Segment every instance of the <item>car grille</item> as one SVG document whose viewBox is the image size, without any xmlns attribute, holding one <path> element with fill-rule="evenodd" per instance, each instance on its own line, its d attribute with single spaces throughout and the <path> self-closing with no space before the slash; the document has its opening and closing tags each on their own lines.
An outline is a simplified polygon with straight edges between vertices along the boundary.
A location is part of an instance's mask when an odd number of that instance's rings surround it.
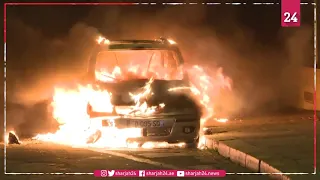
<svg viewBox="0 0 320 180">
<path fill-rule="evenodd" d="M 166 136 L 170 135 L 172 128 L 168 127 L 164 127 L 160 128 L 144 128 L 143 131 L 143 136 L 147 137 L 154 136 Z"/>
</svg>

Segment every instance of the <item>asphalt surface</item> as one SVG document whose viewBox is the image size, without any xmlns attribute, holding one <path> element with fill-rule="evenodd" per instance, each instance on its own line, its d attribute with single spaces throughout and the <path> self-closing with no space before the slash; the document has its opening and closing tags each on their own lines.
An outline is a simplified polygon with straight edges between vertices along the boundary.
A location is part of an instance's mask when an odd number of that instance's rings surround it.
<svg viewBox="0 0 320 180">
<path fill-rule="evenodd" d="M 235 164 L 214 152 L 204 150 L 175 148 L 165 149 L 138 149 L 134 150 L 122 149 L 115 150 L 101 149 L 86 149 L 74 148 L 55 144 L 32 141 L 25 141 L 22 145 L 7 145 L 6 169 L 6 173 L 39 172 L 53 173 L 58 172 L 74 172 L 91 173 L 97 169 L 185 169 L 223 169 L 229 172 L 251 172 L 240 166 Z M 74 179 L 94 179 L 93 175 L 1 175 L 0 179 L 12 180 L 17 179 Z M 236 180 L 259 179 L 269 179 L 269 176 L 247 175 L 228 175 L 222 179 Z M 162 178 L 152 178 L 155 179 L 164 179 Z"/>
<path fill-rule="evenodd" d="M 300 113 L 284 114 L 280 114 L 272 116 L 266 116 L 251 118 L 231 120 L 226 123 L 215 123 L 210 125 L 213 133 L 210 137 L 220 141 L 234 148 L 244 152 L 264 161 L 276 168 L 285 173 L 314 173 L 314 134 L 313 112 L 298 112 Z M 319 142 L 318 140 L 317 155 L 318 153 L 317 162 L 318 171 L 316 175 L 291 175 L 291 179 L 320 179 L 320 159 Z M 320 125 L 320 121 L 317 121 L 318 125 L 316 130 L 318 139 L 319 139 Z"/>
</svg>

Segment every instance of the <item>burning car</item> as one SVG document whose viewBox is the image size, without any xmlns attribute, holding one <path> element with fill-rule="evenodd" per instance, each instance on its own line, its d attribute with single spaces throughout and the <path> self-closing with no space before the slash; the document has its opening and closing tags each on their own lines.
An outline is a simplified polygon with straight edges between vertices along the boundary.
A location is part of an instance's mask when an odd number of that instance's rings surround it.
<svg viewBox="0 0 320 180">
<path fill-rule="evenodd" d="M 215 109 L 222 89 L 231 89 L 231 80 L 222 74 L 222 68 L 206 70 L 197 64 L 191 67 L 184 65 L 184 60 L 177 44 L 169 39 L 161 38 L 154 40 L 121 40 L 111 41 L 100 36 L 91 55 L 89 61 L 88 69 L 82 81 L 76 81 L 74 86 L 66 85 L 60 85 L 54 88 L 54 93 L 50 102 L 51 117 L 57 122 L 59 128 L 56 132 L 36 135 L 33 139 L 74 146 L 86 146 L 114 148 L 130 147 L 135 148 L 141 146 L 145 148 L 166 147 L 170 144 L 181 146 L 194 147 L 198 144 L 200 131 L 205 122 L 211 121 L 216 114 Z"/>
<path fill-rule="evenodd" d="M 163 38 L 153 40 L 128 40 L 110 41 L 106 39 L 99 39 L 97 47 L 90 58 L 88 72 L 86 81 L 108 91 L 110 95 L 106 101 L 110 100 L 110 104 L 103 107 L 99 104 L 95 106 L 97 100 L 99 101 L 102 99 L 90 99 L 87 105 L 87 113 L 90 117 L 91 125 L 95 124 L 99 127 L 95 133 L 88 139 L 88 143 L 94 143 L 102 137 L 104 132 L 113 127 L 120 129 L 138 129 L 142 132 L 140 136 L 127 138 L 127 142 L 136 142 L 141 145 L 146 142 L 160 142 L 177 143 L 181 142 L 185 143 L 190 147 L 196 146 L 199 138 L 200 121 L 201 115 L 200 106 L 192 99 L 191 92 L 189 88 L 188 74 L 183 70 L 182 66 L 184 61 L 181 53 L 177 45 L 174 41 Z M 171 91 L 178 87 L 184 87 L 184 91 Z"/>
</svg>

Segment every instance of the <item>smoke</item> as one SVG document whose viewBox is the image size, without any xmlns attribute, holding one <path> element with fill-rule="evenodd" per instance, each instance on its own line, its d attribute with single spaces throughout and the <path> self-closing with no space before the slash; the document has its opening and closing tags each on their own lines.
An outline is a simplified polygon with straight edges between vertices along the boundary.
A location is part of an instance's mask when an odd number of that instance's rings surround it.
<svg viewBox="0 0 320 180">
<path fill-rule="evenodd" d="M 86 70 L 87 59 L 91 49 L 95 42 L 95 38 L 98 34 L 96 29 L 88 26 L 80 22 L 73 25 L 66 36 L 58 38 L 48 38 L 38 29 L 31 26 L 25 23 L 18 17 L 13 14 L 9 10 L 7 21 L 7 112 L 7 130 L 15 130 L 19 136 L 24 136 L 28 137 L 32 136 L 36 133 L 45 132 L 55 129 L 57 125 L 48 112 L 48 105 L 52 96 L 54 86 L 66 82 L 71 82 L 82 76 Z"/>
<path fill-rule="evenodd" d="M 273 45 L 266 45 L 258 39 L 257 32 L 239 22 L 236 7 L 227 7 L 215 8 L 209 24 L 207 18 L 208 14 L 212 12 L 208 6 L 169 6 L 113 7 L 95 7 L 91 9 L 87 16 L 75 23 L 64 36 L 56 37 L 49 37 L 37 27 L 26 21 L 13 10 L 8 9 L 7 22 L 7 102 L 12 105 L 7 111 L 7 120 L 8 130 L 12 128 L 18 131 L 27 128 L 37 132 L 52 125 L 52 121 L 46 121 L 46 115 L 32 109 L 37 108 L 44 109 L 44 102 L 51 97 L 53 87 L 59 83 L 71 81 L 85 73 L 87 60 L 98 35 L 102 34 L 111 39 L 132 39 L 136 38 L 147 39 L 163 36 L 172 37 L 178 42 L 188 64 L 197 64 L 214 69 L 221 66 L 225 74 L 233 80 L 233 92 L 225 92 L 218 102 L 220 109 L 228 114 L 236 114 L 255 111 L 267 104 L 268 109 L 275 109 L 292 104 L 298 91 L 299 76 L 298 72 L 301 64 L 307 59 L 312 46 L 309 42 L 312 37 L 312 27 L 302 27 L 295 30 L 283 30 L 274 35 Z M 54 26 L 55 21 L 51 21 L 52 28 L 59 26 L 59 22 Z M 139 8 L 148 8 L 148 11 L 139 11 Z M 44 7 L 34 7 L 34 13 L 39 9 Z"/>
</svg>

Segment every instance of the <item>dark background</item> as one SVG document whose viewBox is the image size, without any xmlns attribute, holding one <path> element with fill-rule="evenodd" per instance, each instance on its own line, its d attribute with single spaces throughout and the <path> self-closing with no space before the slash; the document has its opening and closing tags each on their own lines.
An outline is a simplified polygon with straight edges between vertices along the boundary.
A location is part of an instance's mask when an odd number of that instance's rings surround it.
<svg viewBox="0 0 320 180">
<path fill-rule="evenodd" d="M 85 73 L 87 60 L 97 35 L 103 34 L 110 39 L 132 39 L 136 38 L 147 39 L 162 36 L 172 37 L 180 45 L 186 60 L 189 64 L 197 64 L 211 68 L 222 67 L 225 74 L 233 80 L 233 89 L 231 97 L 223 97 L 222 105 L 230 114 L 249 113 L 260 111 L 275 110 L 292 105 L 296 101 L 300 80 L 299 71 L 302 65 L 313 66 L 313 5 L 301 5 L 301 27 L 291 28 L 282 28 L 280 22 L 281 5 L 253 5 L 249 3 L 246 5 L 235 6 L 229 5 L 191 5 L 175 6 L 165 5 L 103 6 L 7 6 L 7 104 L 22 104 L 26 106 L 31 106 L 40 101 L 51 97 L 53 86 L 65 81 L 69 81 Z M 36 111 L 26 116 L 25 110 L 19 105 L 19 112 L 15 109 L 8 109 L 7 116 L 8 128 L 21 129 L 31 125 L 40 127 L 46 123 L 42 115 Z"/>
</svg>

